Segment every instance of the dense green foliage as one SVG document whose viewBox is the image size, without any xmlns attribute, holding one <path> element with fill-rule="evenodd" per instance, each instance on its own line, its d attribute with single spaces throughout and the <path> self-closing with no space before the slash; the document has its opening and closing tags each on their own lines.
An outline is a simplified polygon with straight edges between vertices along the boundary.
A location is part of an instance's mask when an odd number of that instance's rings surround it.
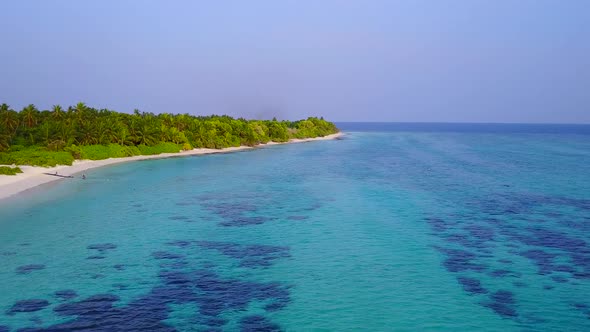
<svg viewBox="0 0 590 332">
<path fill-rule="evenodd" d="M 132 114 L 120 113 L 105 109 L 97 110 L 79 102 L 76 106 L 65 109 L 57 105 L 50 110 L 39 111 L 34 105 L 30 105 L 17 112 L 5 104 L 0 105 L 0 164 L 52 166 L 57 164 L 70 165 L 74 159 L 102 159 L 188 150 L 194 148 L 221 148 L 244 145 L 251 146 L 271 141 L 285 142 L 292 138 L 305 138 L 329 135 L 338 131 L 334 124 L 322 119 L 312 117 L 299 121 L 255 120 L 235 119 L 228 116 L 193 116 L 186 114 L 175 115 L 167 113 L 157 114 L 136 111 Z"/>
<path fill-rule="evenodd" d="M 114 158 L 127 157 L 141 154 L 137 147 L 133 146 L 123 146 L 116 144 L 111 143 L 107 145 L 99 145 L 77 146 L 73 145 L 65 149 L 69 152 L 77 159 L 100 160 L 110 158 Z"/>
<path fill-rule="evenodd" d="M 15 175 L 19 173 L 22 173 L 22 170 L 18 167 L 16 167 L 0 166 L 0 175 Z"/>
<path fill-rule="evenodd" d="M 43 166 L 71 165 L 74 160 L 74 158 L 71 153 L 63 151 L 47 151 L 39 147 L 33 147 L 16 151 L 4 152 L 0 152 L 0 165 L 20 165 Z"/>
</svg>

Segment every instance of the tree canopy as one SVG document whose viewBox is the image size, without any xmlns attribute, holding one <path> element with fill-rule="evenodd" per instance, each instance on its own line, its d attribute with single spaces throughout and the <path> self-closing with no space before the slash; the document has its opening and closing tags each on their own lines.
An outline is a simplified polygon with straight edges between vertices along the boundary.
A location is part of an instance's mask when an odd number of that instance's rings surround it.
<svg viewBox="0 0 590 332">
<path fill-rule="evenodd" d="M 93 148 L 108 157 L 113 154 L 119 156 L 165 152 L 172 150 L 199 148 L 213 148 L 217 149 L 241 145 L 252 146 L 272 141 L 285 142 L 292 138 L 308 138 L 329 135 L 339 131 L 334 124 L 323 119 L 312 117 L 298 121 L 258 120 L 235 119 L 226 115 L 196 116 L 185 114 L 176 114 L 164 113 L 158 114 L 142 112 L 135 110 L 133 114 L 122 113 L 106 109 L 95 109 L 83 103 L 79 103 L 66 109 L 57 104 L 49 110 L 39 110 L 32 104 L 25 107 L 19 112 L 12 109 L 6 104 L 0 104 L 0 164 L 17 163 L 6 155 L 34 151 L 38 154 L 49 152 L 66 152 L 77 158 L 83 157 L 84 151 L 88 152 L 90 146 L 103 146 Z M 109 151 L 104 149 L 110 146 Z"/>
</svg>

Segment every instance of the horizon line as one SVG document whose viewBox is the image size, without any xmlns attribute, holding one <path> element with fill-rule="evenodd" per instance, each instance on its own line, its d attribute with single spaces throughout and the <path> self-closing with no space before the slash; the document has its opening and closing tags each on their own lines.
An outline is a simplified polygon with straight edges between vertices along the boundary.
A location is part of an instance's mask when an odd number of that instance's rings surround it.
<svg viewBox="0 0 590 332">
<path fill-rule="evenodd" d="M 341 121 L 333 120 L 330 122 L 339 123 L 383 123 L 406 124 L 477 124 L 475 125 L 484 124 L 511 125 L 573 125 L 586 126 L 590 125 L 590 122 L 579 123 L 561 122 L 462 122 L 442 121 L 438 122 L 434 121 Z"/>
</svg>

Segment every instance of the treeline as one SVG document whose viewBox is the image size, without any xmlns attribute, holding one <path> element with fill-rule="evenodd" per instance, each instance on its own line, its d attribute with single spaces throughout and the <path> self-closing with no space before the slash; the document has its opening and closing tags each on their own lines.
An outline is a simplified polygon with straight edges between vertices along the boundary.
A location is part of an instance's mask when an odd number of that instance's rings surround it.
<svg viewBox="0 0 590 332">
<path fill-rule="evenodd" d="M 6 104 L 0 104 L 0 164 L 32 164 L 36 165 L 71 164 L 70 159 L 103 159 L 111 157 L 121 157 L 142 154 L 153 154 L 198 148 L 213 148 L 217 149 L 242 145 L 251 146 L 271 141 L 285 142 L 293 138 L 306 138 L 323 136 L 338 132 L 334 124 L 319 118 L 311 117 L 305 120 L 293 121 L 235 119 L 228 116 L 194 116 L 187 114 L 156 114 L 136 111 L 132 114 L 121 113 L 106 109 L 97 109 L 89 107 L 82 102 L 76 105 L 65 109 L 58 105 L 53 106 L 51 110 L 39 110 L 33 105 L 26 106 L 19 112 L 12 109 Z"/>
</svg>

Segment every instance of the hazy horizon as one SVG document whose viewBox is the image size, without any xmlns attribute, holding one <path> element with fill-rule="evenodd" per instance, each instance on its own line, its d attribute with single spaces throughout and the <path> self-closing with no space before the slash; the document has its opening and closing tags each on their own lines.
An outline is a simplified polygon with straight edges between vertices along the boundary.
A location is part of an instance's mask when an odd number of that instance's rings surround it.
<svg viewBox="0 0 590 332">
<path fill-rule="evenodd" d="M 6 103 L 18 110 L 32 102 L 40 109 L 48 109 L 54 104 L 66 106 L 82 101 L 93 107 L 129 112 L 135 109 L 156 113 L 225 114 L 237 117 L 295 119 L 318 115 L 335 122 L 589 124 L 590 119 L 590 2 L 581 0 L 561 1 L 412 1 L 264 1 L 203 3 L 188 1 L 120 1 L 82 2 L 70 0 L 1 2 L 0 39 L 4 47 L 0 55 L 0 103 Z"/>
</svg>

